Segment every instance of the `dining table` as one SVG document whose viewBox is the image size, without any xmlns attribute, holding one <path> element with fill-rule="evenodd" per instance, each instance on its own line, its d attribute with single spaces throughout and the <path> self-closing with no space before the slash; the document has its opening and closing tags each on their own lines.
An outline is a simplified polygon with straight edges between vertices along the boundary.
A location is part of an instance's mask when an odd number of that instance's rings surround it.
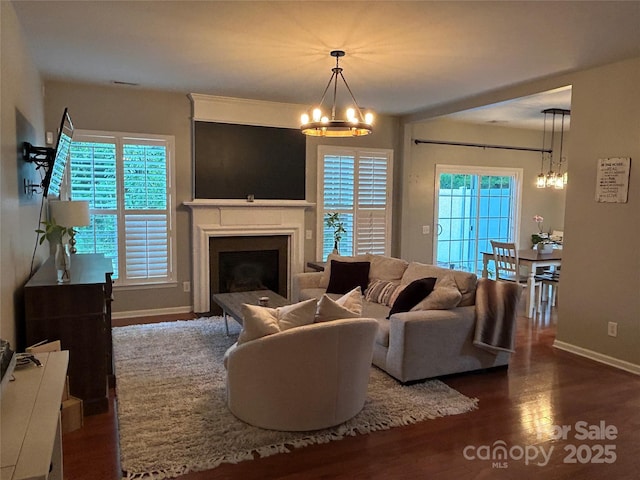
<svg viewBox="0 0 640 480">
<path fill-rule="evenodd" d="M 545 267 L 553 267 L 557 269 L 561 266 L 562 256 L 562 249 L 554 249 L 549 253 L 541 253 L 537 250 L 533 249 L 523 249 L 517 251 L 520 266 L 528 267 L 527 282 L 526 309 L 526 316 L 532 319 L 536 307 L 535 292 L 535 276 L 538 268 Z M 494 261 L 494 257 L 493 252 L 482 252 L 483 266 L 482 273 L 482 277 L 489 278 L 489 273 L 488 266 L 489 262 Z"/>
</svg>

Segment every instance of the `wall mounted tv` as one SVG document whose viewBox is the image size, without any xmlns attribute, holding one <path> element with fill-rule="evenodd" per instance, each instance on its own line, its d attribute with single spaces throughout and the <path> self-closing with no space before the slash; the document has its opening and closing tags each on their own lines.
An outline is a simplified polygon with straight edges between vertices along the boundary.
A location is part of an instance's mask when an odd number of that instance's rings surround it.
<svg viewBox="0 0 640 480">
<path fill-rule="evenodd" d="M 23 151 L 22 153 L 24 161 L 36 164 L 37 169 L 44 168 L 45 173 L 40 185 L 32 184 L 25 179 L 25 192 L 30 191 L 35 192 L 37 187 L 41 187 L 44 198 L 52 194 L 56 196 L 60 196 L 60 187 L 65 171 L 67 161 L 70 151 L 74 128 L 67 107 L 63 113 L 58 132 L 56 143 L 54 148 L 33 146 L 28 142 L 23 142 Z"/>
<path fill-rule="evenodd" d="M 59 197 L 61 183 L 64 175 L 68 157 L 70 152 L 74 128 L 67 108 L 65 108 L 61 120 L 56 143 L 53 163 L 48 172 L 48 179 L 46 175 L 43 184 L 43 195 L 46 196 L 52 194 Z"/>
<path fill-rule="evenodd" d="M 297 129 L 195 121 L 194 126 L 194 187 L 195 199 L 245 199 L 252 194 L 256 200 L 267 199 L 305 200 L 306 154 L 306 137 Z"/>
</svg>

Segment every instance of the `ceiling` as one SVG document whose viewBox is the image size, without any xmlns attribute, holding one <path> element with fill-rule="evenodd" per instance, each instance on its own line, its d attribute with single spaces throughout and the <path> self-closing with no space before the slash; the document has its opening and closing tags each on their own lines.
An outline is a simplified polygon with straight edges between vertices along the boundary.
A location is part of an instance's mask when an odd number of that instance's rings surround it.
<svg viewBox="0 0 640 480">
<path fill-rule="evenodd" d="M 121 88 L 148 88 L 311 105 L 319 100 L 335 64 L 328 51 L 341 48 L 347 55 L 340 62 L 347 80 L 360 105 L 383 114 L 408 115 L 443 104 L 522 82 L 591 67 L 640 55 L 640 1 L 459 2 L 405 1 L 284 2 L 266 1 L 21 1 L 12 1 L 36 63 L 45 78 L 105 84 L 125 82 L 139 85 Z M 535 126 L 542 121 L 541 109 L 551 107 L 570 108 L 570 88 L 475 110 L 453 118 L 485 122 Z"/>
</svg>

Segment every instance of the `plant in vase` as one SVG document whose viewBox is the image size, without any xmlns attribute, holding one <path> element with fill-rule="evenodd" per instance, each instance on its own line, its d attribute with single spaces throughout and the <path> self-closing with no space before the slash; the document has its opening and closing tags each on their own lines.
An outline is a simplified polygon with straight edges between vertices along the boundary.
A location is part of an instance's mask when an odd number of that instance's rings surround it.
<svg viewBox="0 0 640 480">
<path fill-rule="evenodd" d="M 54 218 L 50 220 L 40 222 L 44 225 L 44 229 L 37 229 L 36 232 L 41 235 L 39 242 L 40 245 L 43 244 L 45 239 L 49 241 L 50 245 L 55 245 L 55 265 L 57 273 L 57 279 L 58 283 L 62 283 L 70 281 L 70 254 L 68 242 L 65 242 L 65 237 L 71 237 L 75 232 L 73 227 L 66 227 L 57 224 Z"/>
<path fill-rule="evenodd" d="M 334 245 L 334 253 L 339 253 L 339 243 L 342 238 L 342 234 L 346 233 L 346 229 L 344 227 L 344 222 L 341 220 L 339 212 L 335 212 L 331 213 L 327 213 L 325 216 L 325 223 L 327 227 L 333 229 Z"/>
<path fill-rule="evenodd" d="M 533 219 L 536 223 L 538 228 L 538 233 L 531 234 L 531 239 L 533 247 L 542 253 L 549 253 L 553 249 L 552 242 L 550 241 L 548 233 L 543 231 L 543 224 L 544 218 L 539 215 L 534 215 Z"/>
</svg>

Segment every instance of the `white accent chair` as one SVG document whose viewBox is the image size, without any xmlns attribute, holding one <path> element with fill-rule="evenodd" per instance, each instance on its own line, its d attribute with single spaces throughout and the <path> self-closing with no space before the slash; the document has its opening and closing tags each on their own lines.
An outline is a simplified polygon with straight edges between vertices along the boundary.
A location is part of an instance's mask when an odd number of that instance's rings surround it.
<svg viewBox="0 0 640 480">
<path fill-rule="evenodd" d="M 227 358 L 227 403 L 232 413 L 242 421 L 261 428 L 285 431 L 310 431 L 335 426 L 351 418 L 361 411 L 366 400 L 375 338 L 379 323 L 373 318 L 354 318 L 317 323 L 294 328 L 244 343 L 229 350 Z"/>
<path fill-rule="evenodd" d="M 496 271 L 496 279 L 506 281 L 514 282 L 524 286 L 527 290 L 526 294 L 530 300 L 530 304 L 535 306 L 536 313 L 541 314 L 542 286 L 542 281 L 536 278 L 531 286 L 529 291 L 528 280 L 528 276 L 521 273 L 518 252 L 515 243 L 505 242 L 501 242 L 490 240 L 492 247 Z"/>
</svg>

